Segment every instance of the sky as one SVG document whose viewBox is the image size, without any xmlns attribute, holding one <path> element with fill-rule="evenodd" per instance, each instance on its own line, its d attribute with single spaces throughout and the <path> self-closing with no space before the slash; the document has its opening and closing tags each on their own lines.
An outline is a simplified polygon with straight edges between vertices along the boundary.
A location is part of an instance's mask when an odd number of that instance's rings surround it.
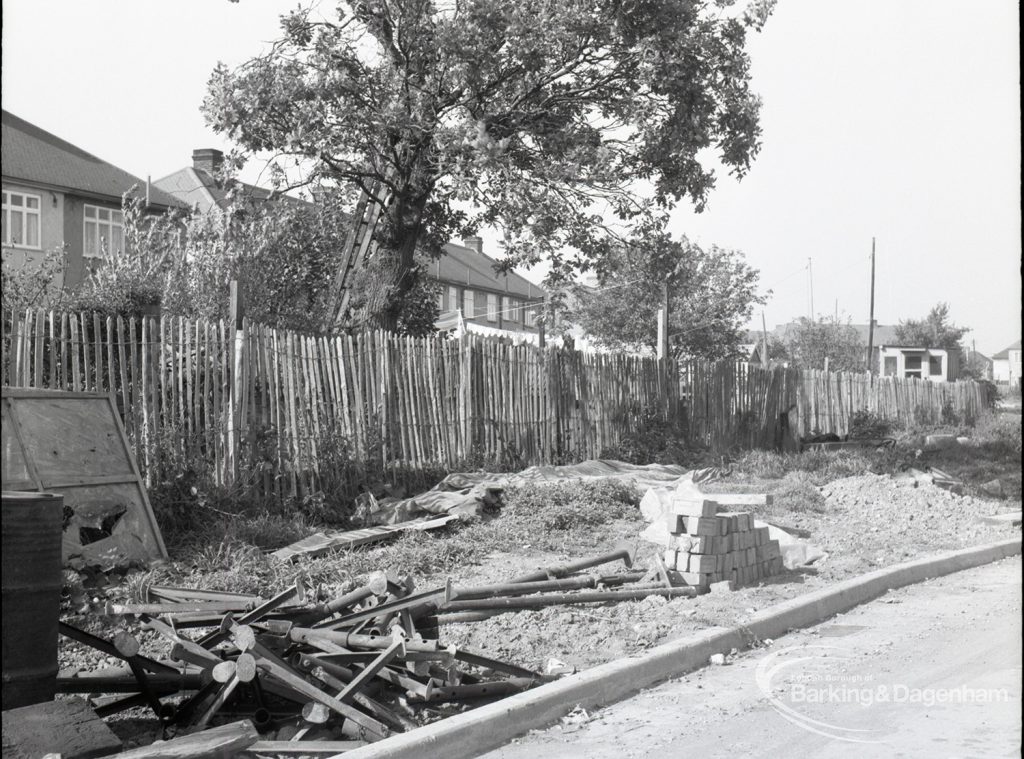
<svg viewBox="0 0 1024 759">
<path fill-rule="evenodd" d="M 682 206 L 673 215 L 672 230 L 702 244 L 739 249 L 761 274 L 762 287 L 772 291 L 763 310 L 768 328 L 811 313 L 811 295 L 815 314 L 868 323 L 872 237 L 876 242 L 876 320 L 883 325 L 924 316 L 937 302 L 948 301 L 953 321 L 972 330 L 965 338 L 988 356 L 1020 338 L 1021 287 L 1019 32 L 1017 3 L 1010 0 L 846 0 L 781 0 L 763 32 L 750 40 L 754 89 L 762 96 L 763 147 L 750 172 L 741 182 L 723 174 L 702 215 Z M 218 61 L 235 65 L 264 50 L 278 35 L 278 15 L 295 7 L 295 0 L 181 0 L 177 3 L 47 0 L 3 0 L 2 101 L 7 110 L 140 177 L 158 179 L 190 163 L 193 148 L 232 146 L 206 127 L 199 108 L 210 73 Z M 261 167 L 250 165 L 242 177 L 257 181 Z M 760 307 L 750 326 L 761 328 Z"/>
</svg>

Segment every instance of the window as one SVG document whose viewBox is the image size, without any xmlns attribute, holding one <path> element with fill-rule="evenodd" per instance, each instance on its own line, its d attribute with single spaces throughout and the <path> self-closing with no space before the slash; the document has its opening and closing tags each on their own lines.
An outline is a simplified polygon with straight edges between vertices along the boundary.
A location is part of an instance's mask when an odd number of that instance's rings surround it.
<svg viewBox="0 0 1024 759">
<path fill-rule="evenodd" d="M 941 356 L 929 356 L 929 375 L 934 376 L 939 376 L 943 375 L 942 358 Z"/>
<path fill-rule="evenodd" d="M 518 300 L 510 298 L 509 301 L 509 309 L 506 313 L 506 317 L 509 321 L 516 322 L 520 322 L 520 303 Z"/>
<path fill-rule="evenodd" d="M 458 288 L 454 286 L 448 286 L 448 300 L 449 310 L 455 310 L 459 308 L 458 295 Z"/>
<path fill-rule="evenodd" d="M 445 297 L 443 291 L 438 293 L 438 307 L 439 311 L 444 312 L 445 310 Z"/>
<path fill-rule="evenodd" d="M 531 328 L 537 326 L 537 309 L 533 307 L 529 307 L 525 309 L 524 321 L 525 325 Z"/>
<path fill-rule="evenodd" d="M 501 301 L 501 309 L 502 315 L 505 320 L 511 320 L 512 317 L 511 312 L 511 306 L 512 300 L 507 296 L 502 296 Z"/>
<path fill-rule="evenodd" d="M 468 288 L 463 291 L 463 312 L 464 318 L 472 318 L 475 316 L 474 305 L 474 291 Z"/>
<path fill-rule="evenodd" d="M 884 359 L 884 363 L 883 376 L 895 376 L 897 372 L 897 358 L 894 356 L 886 356 Z"/>
<path fill-rule="evenodd" d="M 494 322 L 498 321 L 498 296 L 489 292 L 487 295 L 487 317 L 488 321 Z"/>
<path fill-rule="evenodd" d="M 22 247 L 40 249 L 40 215 L 41 201 L 39 196 L 13 192 L 3 191 L 2 198 L 2 244 Z"/>
<path fill-rule="evenodd" d="M 101 257 L 111 252 L 120 252 L 123 248 L 123 216 L 122 211 L 88 205 L 84 205 L 84 246 L 83 255 L 88 258 L 96 258 Z"/>
<path fill-rule="evenodd" d="M 920 370 L 922 366 L 922 357 L 919 355 L 905 355 L 905 370 Z"/>
</svg>

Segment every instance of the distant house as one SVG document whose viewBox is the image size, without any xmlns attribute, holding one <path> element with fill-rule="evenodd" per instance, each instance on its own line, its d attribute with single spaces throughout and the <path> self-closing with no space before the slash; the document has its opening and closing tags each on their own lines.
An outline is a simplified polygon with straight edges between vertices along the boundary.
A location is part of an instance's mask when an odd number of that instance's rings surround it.
<svg viewBox="0 0 1024 759">
<path fill-rule="evenodd" d="M 439 328 L 457 328 L 460 318 L 464 330 L 483 334 L 499 334 L 516 333 L 523 337 L 538 333 L 538 320 L 546 291 L 515 272 L 495 273 L 497 261 L 483 252 L 483 239 L 478 237 L 469 237 L 460 245 L 451 242 L 444 246 L 445 255 L 431 265 L 430 274 L 443 286 L 438 301 L 441 314 L 438 324 Z"/>
<path fill-rule="evenodd" d="M 1022 344 L 1020 339 L 1011 345 L 992 356 L 993 367 L 993 378 L 995 382 L 1002 384 L 1008 384 L 1012 386 L 1019 386 L 1022 375 Z"/>
<path fill-rule="evenodd" d="M 63 284 L 70 288 L 84 280 L 87 267 L 95 265 L 111 250 L 120 250 L 124 239 L 122 207 L 122 196 L 131 191 L 146 202 L 146 211 L 160 213 L 182 205 L 178 200 L 143 180 L 4 110 L 2 114 L 2 255 L 5 263 L 18 268 L 37 264 L 48 251 L 66 244 L 67 258 Z"/>
<path fill-rule="evenodd" d="M 986 356 L 974 350 L 968 352 L 964 362 L 962 373 L 965 371 L 973 378 L 984 380 L 993 380 L 993 359 Z"/>
<path fill-rule="evenodd" d="M 298 198 L 235 180 L 228 184 L 221 181 L 220 175 L 224 162 L 224 152 L 213 148 L 199 148 L 192 152 L 192 164 L 155 181 L 154 185 L 177 199 L 188 207 L 204 213 L 216 208 L 223 210 L 229 205 L 231 192 L 240 193 L 246 202 L 274 200 L 308 207 L 313 204 Z"/>
<path fill-rule="evenodd" d="M 918 378 L 936 382 L 955 381 L 959 376 L 960 371 L 959 360 L 960 356 L 959 351 L 951 352 L 943 349 L 893 345 L 881 345 L 878 350 L 881 361 L 880 375 L 904 378 Z"/>
</svg>

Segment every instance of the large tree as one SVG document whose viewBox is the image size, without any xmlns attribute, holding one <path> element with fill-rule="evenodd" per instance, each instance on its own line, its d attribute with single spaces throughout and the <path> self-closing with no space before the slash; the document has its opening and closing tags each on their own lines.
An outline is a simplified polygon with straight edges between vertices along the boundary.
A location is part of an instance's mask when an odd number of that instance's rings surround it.
<svg viewBox="0 0 1024 759">
<path fill-rule="evenodd" d="M 949 304 L 940 301 L 923 319 L 900 321 L 895 330 L 896 338 L 901 345 L 945 349 L 952 352 L 961 351 L 961 339 L 971 329 L 953 324 L 949 314 Z"/>
<path fill-rule="evenodd" d="M 673 353 L 679 357 L 726 358 L 735 356 L 743 337 L 743 327 L 749 319 L 754 305 L 765 301 L 757 292 L 759 273 L 745 262 L 742 253 L 713 246 L 705 249 L 687 240 L 675 241 L 662 234 L 653 234 L 619 247 L 602 262 L 597 288 L 579 288 L 570 319 L 603 346 L 624 349 L 655 348 L 657 338 L 657 311 L 663 304 L 666 282 L 669 294 L 669 341 Z"/>
<path fill-rule="evenodd" d="M 301 9 L 282 18 L 283 36 L 268 51 L 233 70 L 217 66 L 203 108 L 209 123 L 248 151 L 267 151 L 306 163 L 305 181 L 355 186 L 370 194 L 383 211 L 375 234 L 380 297 L 365 304 L 388 327 L 399 323 L 404 294 L 416 286 L 416 246 L 437 254 L 444 239 L 489 225 L 503 230 L 507 266 L 549 260 L 554 281 L 609 254 L 623 225 L 653 218 L 687 197 L 701 209 L 716 178 L 707 158 L 713 155 L 727 170 L 742 176 L 759 149 L 759 100 L 750 90 L 747 33 L 764 25 L 772 0 L 633 0 L 341 0 L 332 19 Z"/>
<path fill-rule="evenodd" d="M 849 323 L 833 317 L 820 318 L 816 321 L 803 316 L 789 327 L 783 337 L 787 356 L 795 366 L 812 369 L 824 369 L 827 361 L 830 371 L 864 371 L 866 367 L 866 347 L 857 330 Z"/>
</svg>

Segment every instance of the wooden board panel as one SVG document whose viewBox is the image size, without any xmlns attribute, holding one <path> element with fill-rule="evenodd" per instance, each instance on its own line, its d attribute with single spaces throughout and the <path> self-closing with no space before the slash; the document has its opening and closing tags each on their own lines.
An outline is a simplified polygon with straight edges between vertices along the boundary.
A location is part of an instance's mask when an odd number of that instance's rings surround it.
<svg viewBox="0 0 1024 759">
<path fill-rule="evenodd" d="M 58 754 L 64 759 L 84 759 L 109 755 L 120 751 L 122 747 L 121 741 L 82 699 L 73 698 L 36 704 L 6 711 L 2 715 L 2 755 L 8 759 L 36 759 L 47 754 Z"/>
<path fill-rule="evenodd" d="M 70 474 L 88 476 L 124 474 L 131 478 L 133 472 L 131 462 L 123 445 L 113 417 L 114 411 L 106 394 L 94 397 L 18 398 L 16 405 L 26 456 L 35 462 L 40 477 L 45 481 L 65 481 Z"/>
<path fill-rule="evenodd" d="M 131 452 L 112 397 L 105 393 L 71 393 L 59 391 L 3 388 L 4 442 L 3 488 L 49 491 L 64 495 L 67 512 L 63 544 L 63 561 L 112 566 L 167 558 L 166 550 L 135 461 Z M 8 445 L 21 455 L 5 455 Z"/>
<path fill-rule="evenodd" d="M 2 420 L 0 420 L 0 451 L 2 451 L 2 481 L 4 490 L 28 490 L 33 491 L 38 489 L 38 484 L 30 474 L 21 444 L 16 434 L 16 428 L 11 420 L 7 402 L 2 403 Z"/>
</svg>

